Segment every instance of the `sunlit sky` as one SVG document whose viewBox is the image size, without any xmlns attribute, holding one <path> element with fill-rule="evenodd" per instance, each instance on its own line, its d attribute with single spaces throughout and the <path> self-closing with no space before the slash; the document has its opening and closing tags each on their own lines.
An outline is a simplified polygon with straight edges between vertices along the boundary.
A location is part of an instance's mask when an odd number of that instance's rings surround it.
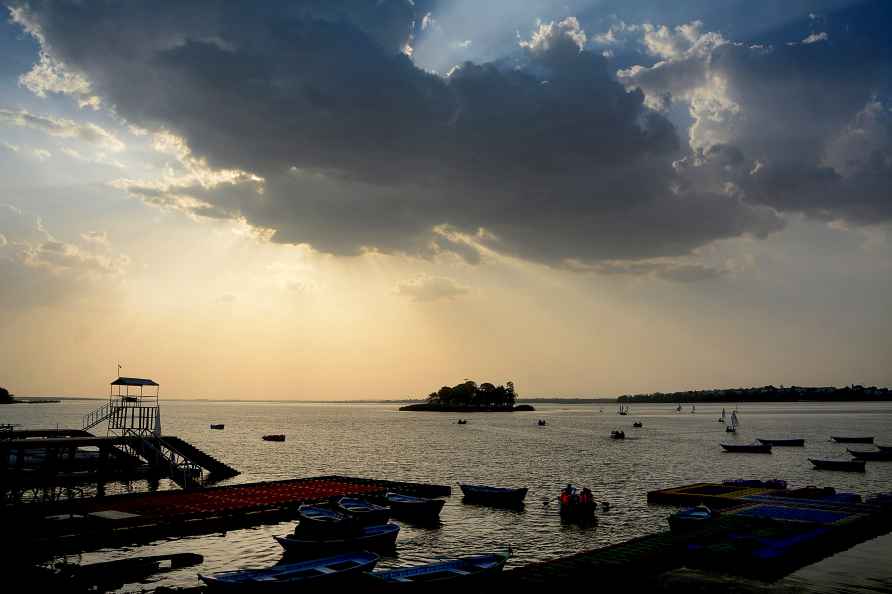
<svg viewBox="0 0 892 594">
<path fill-rule="evenodd" d="M 513 380 L 522 396 L 586 396 L 760 385 L 892 385 L 892 7 L 882 0 L 743 0 L 387 1 L 305 0 L 282 2 L 0 0 L 0 373 L 0 384 L 18 395 L 103 395 L 115 373 L 156 379 L 164 397 L 327 400 L 417 397 L 468 378 L 498 383 Z"/>
</svg>

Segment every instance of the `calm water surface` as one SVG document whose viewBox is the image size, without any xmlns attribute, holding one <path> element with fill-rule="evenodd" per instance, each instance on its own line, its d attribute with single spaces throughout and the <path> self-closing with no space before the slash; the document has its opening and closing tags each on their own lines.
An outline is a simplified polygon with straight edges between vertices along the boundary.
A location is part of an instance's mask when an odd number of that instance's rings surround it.
<svg viewBox="0 0 892 594">
<path fill-rule="evenodd" d="M 543 560 L 667 529 L 668 508 L 646 505 L 646 491 L 694 482 L 739 478 L 784 478 L 793 486 L 824 485 L 865 495 L 892 490 L 892 463 L 869 463 L 865 475 L 814 471 L 806 457 L 841 457 L 846 447 L 828 441 L 831 434 L 875 435 L 879 444 L 892 444 L 892 404 L 740 404 L 741 428 L 731 437 L 717 420 L 723 405 L 698 405 L 696 415 L 665 405 L 637 405 L 627 417 L 618 416 L 613 405 L 541 405 L 532 413 L 481 413 L 468 415 L 468 425 L 456 425 L 457 414 L 397 412 L 396 405 L 161 401 L 164 434 L 178 435 L 243 472 L 224 484 L 331 474 L 448 484 L 457 489 L 458 481 L 530 488 L 524 511 L 498 510 L 463 504 L 459 493 L 446 501 L 440 529 L 424 529 L 402 524 L 397 557 L 383 559 L 380 568 L 511 546 L 515 552 L 512 565 Z M 281 550 L 271 535 L 289 532 L 292 522 L 162 542 L 126 549 L 103 550 L 79 556 L 84 563 L 140 555 L 191 551 L 205 555 L 204 565 L 159 576 L 154 582 L 128 588 L 197 585 L 195 573 L 270 565 L 281 559 Z M 875 562 L 892 558 L 892 540 L 887 536 L 805 569 L 786 579 L 796 587 L 819 591 L 885 592 L 892 588 L 892 564 Z M 26 427 L 79 427 L 82 415 L 102 404 L 96 401 L 66 401 L 61 404 L 4 406 L 0 422 L 20 423 Z M 585 529 L 561 524 L 554 501 L 561 485 L 569 482 L 591 488 L 597 500 L 611 502 L 610 512 L 600 513 L 598 526 Z M 805 437 L 806 448 L 776 448 L 772 455 L 726 454 L 719 447 L 720 440 L 747 443 L 758 437 Z M 287 433 L 285 443 L 263 442 L 261 434 Z M 608 433 L 617 426 L 626 429 L 627 440 L 612 441 Z M 225 431 L 210 431 L 209 423 L 226 423 Z M 641 429 L 630 428 L 634 419 L 644 422 Z M 548 426 L 538 427 L 538 418 L 547 419 Z"/>
</svg>

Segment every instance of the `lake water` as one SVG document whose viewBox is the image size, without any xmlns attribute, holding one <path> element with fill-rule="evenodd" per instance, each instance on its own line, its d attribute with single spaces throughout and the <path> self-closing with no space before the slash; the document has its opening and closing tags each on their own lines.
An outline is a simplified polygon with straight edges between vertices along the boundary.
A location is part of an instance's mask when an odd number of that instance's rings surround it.
<svg viewBox="0 0 892 594">
<path fill-rule="evenodd" d="M 740 478 L 785 478 L 791 486 L 820 485 L 867 495 L 892 490 L 892 463 L 869 463 L 866 474 L 814 471 L 806 458 L 845 456 L 845 446 L 829 442 L 830 434 L 874 434 L 879 444 L 892 444 L 892 403 L 742 404 L 738 409 L 741 425 L 736 435 L 728 435 L 717 421 L 723 405 L 699 405 L 695 414 L 665 405 L 633 405 L 629 416 L 617 416 L 614 405 L 539 405 L 536 413 L 471 413 L 467 425 L 456 425 L 457 414 L 400 412 L 391 404 L 254 403 L 162 400 L 163 433 L 179 436 L 243 472 L 224 484 L 333 474 L 453 485 L 457 494 L 447 500 L 439 529 L 425 529 L 404 525 L 398 540 L 398 557 L 384 558 L 378 567 L 396 566 L 456 555 L 513 547 L 512 565 L 548 559 L 667 529 L 670 508 L 646 505 L 646 491 L 695 482 Z M 83 563 L 140 555 L 190 551 L 205 555 L 204 565 L 159 576 L 151 585 L 197 585 L 195 573 L 270 565 L 281 559 L 281 549 L 271 536 L 291 531 L 292 522 L 161 542 L 127 549 L 102 550 L 81 555 Z M 875 561 L 892 558 L 892 537 L 883 537 L 794 574 L 784 581 L 808 591 L 892 591 L 892 564 Z M 0 410 L 0 423 L 18 423 L 28 428 L 81 427 L 81 416 L 103 403 L 99 401 L 65 401 L 60 404 L 3 406 Z M 597 527 L 582 528 L 561 524 L 554 500 L 561 486 L 569 482 L 591 488 L 597 501 L 610 501 L 610 512 L 600 513 Z M 462 503 L 457 482 L 529 487 L 524 511 L 497 510 Z M 805 437 L 806 448 L 776 448 L 771 455 L 726 454 L 719 448 L 719 441 L 747 443 L 758 437 Z M 286 443 L 262 442 L 261 434 L 285 433 Z M 610 440 L 609 431 L 622 426 L 628 437 L 623 441 Z M 225 431 L 210 431 L 209 423 L 225 423 Z M 632 429 L 633 420 L 643 421 L 643 428 Z M 537 427 L 538 418 L 547 419 L 547 426 Z"/>
</svg>

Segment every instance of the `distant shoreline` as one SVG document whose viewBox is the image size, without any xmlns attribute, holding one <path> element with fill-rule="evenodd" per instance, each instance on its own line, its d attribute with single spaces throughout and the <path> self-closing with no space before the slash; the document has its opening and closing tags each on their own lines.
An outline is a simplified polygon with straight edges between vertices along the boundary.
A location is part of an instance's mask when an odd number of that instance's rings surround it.
<svg viewBox="0 0 892 594">
<path fill-rule="evenodd" d="M 644 394 L 620 396 L 616 401 L 623 403 L 695 404 L 700 403 L 734 403 L 738 402 L 757 403 L 788 402 L 885 402 L 892 401 L 892 390 L 885 388 L 854 385 L 842 388 L 830 387 L 804 387 L 794 386 L 777 388 L 773 386 L 752 388 L 724 389 L 680 392 Z"/>
<path fill-rule="evenodd" d="M 430 412 L 447 412 L 451 413 L 456 412 L 465 413 L 488 412 L 522 412 L 535 411 L 535 408 L 526 404 L 516 405 L 512 407 L 491 407 L 485 406 L 481 407 L 471 406 L 443 406 L 426 403 L 418 403 L 400 407 L 399 411 Z"/>
</svg>

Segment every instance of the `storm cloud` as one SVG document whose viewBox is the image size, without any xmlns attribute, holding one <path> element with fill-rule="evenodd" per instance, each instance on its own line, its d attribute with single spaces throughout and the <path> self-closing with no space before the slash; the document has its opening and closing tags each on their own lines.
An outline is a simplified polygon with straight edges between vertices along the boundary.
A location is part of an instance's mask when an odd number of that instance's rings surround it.
<svg viewBox="0 0 892 594">
<path fill-rule="evenodd" d="M 321 251 L 342 255 L 370 250 L 424 254 L 453 250 L 472 263 L 488 250 L 550 264 L 611 262 L 685 255 L 708 242 L 747 234 L 762 237 L 783 227 L 782 211 L 800 211 L 873 223 L 889 218 L 889 111 L 881 81 L 889 74 L 871 57 L 828 25 L 803 44 L 753 47 L 691 25 L 679 28 L 634 26 L 650 59 L 618 75 L 575 18 L 543 23 L 502 59 L 485 63 L 462 62 L 445 76 L 425 71 L 411 61 L 411 47 L 426 17 L 408 2 L 295 2 L 286 6 L 229 2 L 34 2 L 12 3 L 13 18 L 37 37 L 56 78 L 61 69 L 133 125 L 182 137 L 192 158 L 212 169 L 236 172 L 221 183 L 123 184 L 135 196 L 204 216 L 240 218 L 270 232 L 273 242 L 306 243 Z M 689 103 L 695 126 L 681 133 L 663 111 L 675 100 Z M 39 67 L 28 80 L 38 88 L 54 90 L 53 84 L 39 85 Z"/>
</svg>

